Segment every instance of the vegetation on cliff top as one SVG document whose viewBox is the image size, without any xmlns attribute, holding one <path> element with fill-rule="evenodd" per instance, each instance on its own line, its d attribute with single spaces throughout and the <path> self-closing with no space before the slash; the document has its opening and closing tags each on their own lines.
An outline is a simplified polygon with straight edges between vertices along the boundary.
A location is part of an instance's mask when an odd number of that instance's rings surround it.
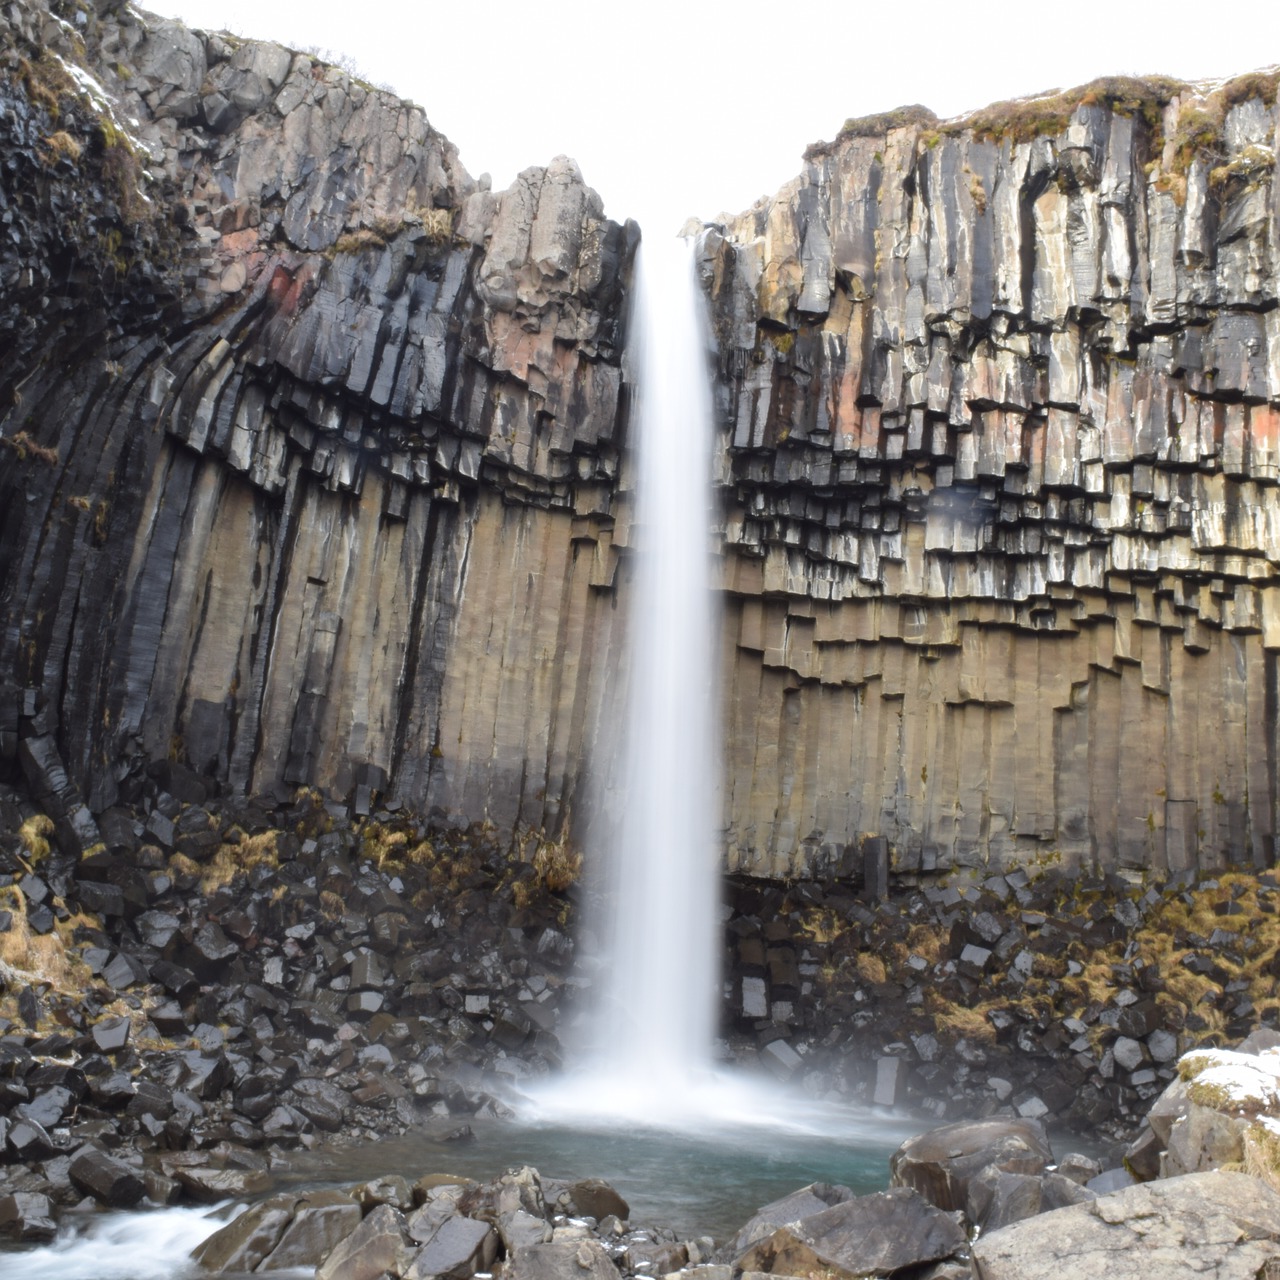
<svg viewBox="0 0 1280 1280">
<path fill-rule="evenodd" d="M 833 142 L 816 142 L 805 151 L 805 159 L 821 158 L 849 139 L 882 136 L 892 130 L 915 126 L 935 140 L 970 132 L 978 140 L 1019 143 L 1063 133 L 1080 107 L 1103 106 L 1118 114 L 1139 118 L 1152 135 L 1155 152 L 1164 145 L 1165 110 L 1176 100 L 1182 100 L 1172 138 L 1175 146 L 1174 169 L 1183 173 L 1196 154 L 1209 153 L 1211 162 L 1220 146 L 1223 121 L 1230 108 L 1255 98 L 1272 107 L 1276 101 L 1280 67 L 1242 75 L 1202 93 L 1192 84 L 1169 77 L 1107 76 L 1077 87 L 1033 97 L 1000 102 L 952 120 L 940 121 L 929 109 L 915 105 L 846 121 Z"/>
</svg>

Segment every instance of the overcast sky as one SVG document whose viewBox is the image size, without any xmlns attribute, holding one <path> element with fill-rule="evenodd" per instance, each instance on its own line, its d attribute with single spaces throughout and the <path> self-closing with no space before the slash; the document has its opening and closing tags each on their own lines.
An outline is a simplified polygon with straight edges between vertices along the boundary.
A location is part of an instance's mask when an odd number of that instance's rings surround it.
<svg viewBox="0 0 1280 1280">
<path fill-rule="evenodd" d="M 1075 85 L 1104 74 L 1161 72 L 1187 79 L 1218 78 L 1280 61 L 1280 0 L 1235 0 L 1221 4 L 1119 0 L 962 4 L 957 1 L 737 0 L 719 7 L 655 0 L 583 3 L 508 0 L 153 0 L 145 6 L 197 26 L 345 53 L 373 82 L 386 83 L 424 107 L 433 125 L 453 140 L 472 175 L 489 172 L 499 190 L 521 169 L 565 153 L 575 158 L 614 218 L 636 217 L 649 229 L 676 231 L 687 216 L 740 211 L 796 174 L 806 144 L 835 136 L 845 119 L 917 101 L 948 117 L 1001 99 Z"/>
</svg>

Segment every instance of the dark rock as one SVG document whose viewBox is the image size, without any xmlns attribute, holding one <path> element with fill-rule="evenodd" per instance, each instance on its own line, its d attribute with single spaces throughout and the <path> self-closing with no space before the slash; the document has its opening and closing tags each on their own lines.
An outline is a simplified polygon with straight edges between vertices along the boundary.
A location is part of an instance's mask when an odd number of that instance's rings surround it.
<svg viewBox="0 0 1280 1280">
<path fill-rule="evenodd" d="M 26 1119 L 17 1119 L 10 1123 L 7 1135 L 7 1145 L 14 1159 L 24 1163 L 30 1163 L 56 1155 L 58 1146 L 40 1124 Z"/>
<path fill-rule="evenodd" d="M 459 1215 L 446 1218 L 413 1258 L 411 1274 L 424 1277 L 433 1276 L 446 1277 L 452 1280 L 463 1280 L 479 1271 L 489 1269 L 497 1255 L 499 1237 L 490 1224 Z"/>
<path fill-rule="evenodd" d="M 145 1193 L 145 1186 L 137 1171 L 130 1166 L 92 1147 L 85 1147 L 72 1158 L 69 1168 L 70 1181 L 84 1194 L 93 1196 L 98 1202 L 109 1208 L 128 1208 L 138 1203 Z"/>
<path fill-rule="evenodd" d="M 92 1032 L 94 1043 L 102 1053 L 118 1052 L 128 1044 L 131 1028 L 130 1020 L 124 1016 L 105 1020 L 95 1025 Z"/>
<path fill-rule="evenodd" d="M 180 1166 L 172 1169 L 172 1175 L 197 1200 L 212 1203 L 228 1199 L 243 1199 L 259 1195 L 270 1186 L 270 1177 L 264 1170 L 229 1167 L 195 1166 Z"/>
<path fill-rule="evenodd" d="M 337 1191 L 316 1191 L 308 1194 L 298 1201 L 292 1219 L 283 1232 L 275 1248 L 259 1267 L 260 1272 L 271 1272 L 299 1268 L 317 1267 L 329 1256 L 341 1241 L 351 1235 L 360 1224 L 362 1217 L 360 1208 L 346 1193 Z"/>
<path fill-rule="evenodd" d="M 33 1192 L 16 1192 L 0 1196 L 0 1235 L 28 1243 L 34 1243 L 53 1239 L 56 1234 L 56 1227 L 51 1203 L 46 1195 Z"/>
<path fill-rule="evenodd" d="M 16 1109 L 17 1115 L 46 1129 L 56 1127 L 74 1106 L 76 1098 L 72 1091 L 62 1086 L 55 1085 L 42 1090 L 28 1102 L 20 1104 Z"/>
<path fill-rule="evenodd" d="M 231 941 L 217 924 L 207 921 L 198 928 L 186 953 L 186 957 L 196 975 L 207 980 L 216 978 L 239 953 L 240 948 L 235 942 Z"/>
<path fill-rule="evenodd" d="M 336 1132 L 341 1128 L 344 1116 L 351 1102 L 350 1096 L 337 1086 L 327 1081 L 311 1078 L 302 1078 L 294 1082 L 290 1095 L 290 1103 L 318 1127 L 329 1132 Z"/>
<path fill-rule="evenodd" d="M 963 1209 L 967 1206 L 969 1181 L 989 1166 L 1004 1172 L 1038 1175 L 1052 1162 L 1052 1152 L 1042 1126 L 1032 1121 L 991 1119 L 950 1125 L 928 1131 L 903 1143 L 890 1160 L 891 1185 L 912 1187 L 939 1208 L 947 1210 Z"/>
<path fill-rule="evenodd" d="M 380 1205 L 371 1211 L 353 1231 L 336 1246 L 316 1272 L 316 1280 L 373 1280 L 387 1272 L 397 1275 L 403 1275 L 414 1247 L 405 1232 L 403 1216 L 387 1205 Z"/>
<path fill-rule="evenodd" d="M 591 1178 L 569 1184 L 566 1190 L 576 1214 L 590 1217 L 598 1221 L 611 1215 L 623 1221 L 629 1219 L 630 1211 L 628 1203 L 607 1181 Z"/>
<path fill-rule="evenodd" d="M 270 1198 L 246 1209 L 195 1248 L 191 1255 L 205 1270 L 213 1272 L 251 1272 L 256 1270 L 276 1247 L 294 1215 L 296 1198 L 289 1194 Z"/>
<path fill-rule="evenodd" d="M 1041 1211 L 1043 1194 L 1042 1178 L 1030 1174 L 1010 1173 L 989 1166 L 969 1180 L 966 1217 L 984 1232 L 994 1231 L 1012 1223 L 1033 1216 Z"/>
<path fill-rule="evenodd" d="M 912 1189 L 897 1187 L 874 1195 L 858 1197 L 782 1227 L 756 1243 L 734 1261 L 735 1271 L 764 1271 L 793 1277 L 818 1272 L 838 1280 L 852 1280 L 876 1273 L 886 1273 L 949 1257 L 965 1245 L 965 1235 L 952 1217 L 933 1206 Z"/>
</svg>

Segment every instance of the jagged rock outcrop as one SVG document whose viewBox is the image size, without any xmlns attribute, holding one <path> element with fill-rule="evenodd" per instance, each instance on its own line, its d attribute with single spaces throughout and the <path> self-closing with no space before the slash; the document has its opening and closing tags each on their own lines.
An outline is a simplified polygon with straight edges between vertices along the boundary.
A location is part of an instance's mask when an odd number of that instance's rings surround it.
<svg viewBox="0 0 1280 1280">
<path fill-rule="evenodd" d="M 83 846 L 95 838 L 83 804 L 101 812 L 153 761 L 177 758 L 235 792 L 308 783 L 347 799 L 376 793 L 511 829 L 565 829 L 616 661 L 613 529 L 626 410 L 621 371 L 625 285 L 639 231 L 610 222 L 571 160 L 528 170 L 502 195 L 473 182 L 421 110 L 295 50 L 195 31 L 105 0 L 93 7 L 15 1 L 0 14 L 0 220 L 0 544 L 0 745 Z"/>
<path fill-rule="evenodd" d="M 701 263 L 714 308 L 722 415 L 728 851 L 731 866 L 769 875 L 832 867 L 855 832 L 886 835 L 901 872 L 1043 860 L 1162 870 L 1272 862 L 1277 825 L 1277 659 L 1280 607 L 1280 180 L 1277 176 L 1276 74 L 1200 91 L 1171 81 L 1104 81 L 1064 96 L 993 108 L 965 121 L 941 123 L 920 107 L 849 124 L 835 143 L 810 148 L 802 176 L 743 215 L 709 230 Z"/>
</svg>

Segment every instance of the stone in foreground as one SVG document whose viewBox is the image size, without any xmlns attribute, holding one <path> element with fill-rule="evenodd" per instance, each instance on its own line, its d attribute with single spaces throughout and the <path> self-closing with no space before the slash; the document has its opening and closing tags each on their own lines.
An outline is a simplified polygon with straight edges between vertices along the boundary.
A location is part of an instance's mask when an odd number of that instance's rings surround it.
<svg viewBox="0 0 1280 1280">
<path fill-rule="evenodd" d="M 1035 1121 L 992 1119 L 948 1125 L 928 1131 L 903 1143 L 890 1160 L 891 1185 L 913 1188 L 936 1206 L 945 1210 L 966 1209 L 969 1182 L 985 1169 L 993 1167 L 1007 1173 L 1039 1175 L 1052 1160 L 1052 1152 L 1042 1126 Z"/>
<path fill-rule="evenodd" d="M 735 1271 L 753 1271 L 792 1276 L 822 1275 L 828 1280 L 855 1280 L 870 1275 L 889 1274 L 902 1269 L 947 1258 L 965 1245 L 965 1235 L 953 1217 L 939 1210 L 913 1190 L 897 1187 L 869 1196 L 860 1197 L 782 1227 L 747 1250 L 734 1263 Z"/>
<path fill-rule="evenodd" d="M 1280 1268 L 1280 1196 L 1261 1182 L 1242 1173 L 1214 1171 L 1129 1187 L 1092 1202 L 1047 1213 L 980 1238 L 973 1247 L 972 1262 L 976 1280 L 1116 1280 L 1178 1280 L 1209 1276 L 1216 1280 L 1256 1280 L 1269 1265 Z"/>
</svg>

